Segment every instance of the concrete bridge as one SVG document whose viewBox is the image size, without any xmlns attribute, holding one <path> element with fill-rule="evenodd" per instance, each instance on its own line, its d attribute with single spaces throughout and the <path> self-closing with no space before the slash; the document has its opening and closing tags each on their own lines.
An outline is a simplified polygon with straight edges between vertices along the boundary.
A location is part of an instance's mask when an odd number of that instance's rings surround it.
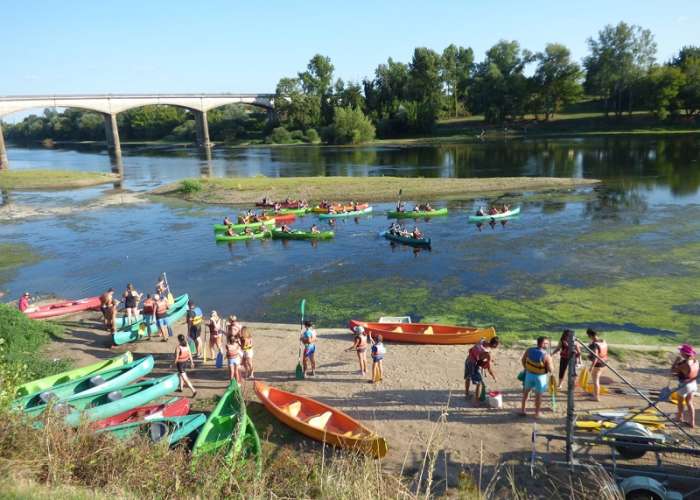
<svg viewBox="0 0 700 500">
<path fill-rule="evenodd" d="M 122 155 L 117 124 L 117 114 L 127 110 L 149 105 L 171 105 L 187 109 L 195 115 L 197 142 L 203 148 L 211 148 L 207 117 L 207 111 L 220 106 L 237 103 L 261 107 L 271 112 L 274 108 L 274 94 L 242 94 L 222 93 L 220 94 L 110 94 L 106 95 L 0 96 L 0 117 L 16 112 L 36 108 L 78 108 L 100 113 L 104 117 L 107 143 L 110 150 L 116 156 Z M 9 166 L 3 135 L 0 126 L 0 170 Z"/>
</svg>

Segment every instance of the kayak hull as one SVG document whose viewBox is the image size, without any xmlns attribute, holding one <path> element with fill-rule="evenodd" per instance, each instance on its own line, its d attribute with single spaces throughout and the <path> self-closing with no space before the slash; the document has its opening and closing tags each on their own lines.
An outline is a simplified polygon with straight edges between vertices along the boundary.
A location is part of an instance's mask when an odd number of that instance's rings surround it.
<svg viewBox="0 0 700 500">
<path fill-rule="evenodd" d="M 262 231 L 249 234 L 237 234 L 233 236 L 229 236 L 224 234 L 216 234 L 215 238 L 217 242 L 229 242 L 244 241 L 256 239 L 262 239 L 270 236 L 270 231 Z"/>
<path fill-rule="evenodd" d="M 395 235 L 386 231 L 380 234 L 388 240 L 406 245 L 417 247 L 431 247 L 431 238 L 420 238 L 404 237 L 399 235 Z"/>
<path fill-rule="evenodd" d="M 280 421 L 291 428 L 312 439 L 338 447 L 364 452 L 378 458 L 384 457 L 388 450 L 385 440 L 356 420 L 339 410 L 312 399 L 272 387 L 257 380 L 254 387 L 256 394 L 262 403 L 271 414 Z"/>
<path fill-rule="evenodd" d="M 127 324 L 126 322 L 126 318 L 123 316 L 117 318 L 115 327 L 119 331 L 126 330 L 130 330 L 139 326 L 144 320 L 143 315 L 139 314 L 136 319 L 135 323 Z M 168 308 L 168 312 L 174 311 L 180 308 L 184 304 L 186 305 L 189 299 L 188 294 L 183 294 L 174 299 L 173 304 Z"/>
<path fill-rule="evenodd" d="M 146 338 L 150 333 L 152 335 L 158 332 L 158 327 L 154 319 L 153 323 L 145 324 L 143 321 L 133 325 L 127 330 L 116 331 L 112 336 L 114 345 L 120 345 L 138 340 L 142 338 Z M 177 299 L 173 305 L 168 310 L 165 320 L 168 326 L 172 326 L 185 315 L 188 309 L 187 305 L 189 298 L 188 294 L 184 294 Z"/>
<path fill-rule="evenodd" d="M 332 239 L 335 235 L 333 231 L 322 231 L 318 233 L 313 233 L 310 231 L 293 230 L 289 232 L 285 232 L 279 229 L 272 229 L 272 238 L 275 239 L 298 240 L 325 240 Z"/>
<path fill-rule="evenodd" d="M 429 211 L 414 211 L 416 210 L 399 212 L 397 211 L 391 211 L 387 212 L 387 217 L 392 218 L 414 218 L 412 219 L 426 218 L 438 216 L 444 216 L 448 215 L 448 208 L 442 208 Z"/>
<path fill-rule="evenodd" d="M 78 300 L 68 301 L 64 301 L 36 307 L 31 309 L 31 311 L 25 311 L 25 314 L 32 319 L 43 319 L 61 316 L 80 312 L 91 309 L 100 309 L 100 300 L 99 296 L 95 296 Z"/>
<path fill-rule="evenodd" d="M 255 222 L 244 224 L 232 224 L 231 226 L 227 226 L 223 224 L 214 224 L 214 233 L 224 233 L 227 231 L 228 227 L 232 227 L 234 232 L 239 232 L 245 230 L 246 228 L 255 229 L 261 228 L 263 226 L 274 226 L 275 222 L 275 219 L 271 219 L 261 222 Z"/>
<path fill-rule="evenodd" d="M 322 213 L 318 215 L 319 219 L 330 219 L 334 218 L 355 217 L 365 215 L 367 215 L 371 213 L 373 209 L 371 206 L 361 210 L 351 211 L 332 213 Z"/>
<path fill-rule="evenodd" d="M 155 418 L 145 421 L 126 423 L 108 427 L 99 430 L 100 433 L 109 433 L 121 440 L 126 440 L 134 437 L 140 434 L 148 434 L 153 426 L 163 426 L 164 431 L 158 440 L 151 438 L 155 442 L 167 439 L 169 446 L 173 446 L 203 426 L 206 421 L 206 416 L 201 413 L 195 413 L 190 415 L 180 416 Z"/>
<path fill-rule="evenodd" d="M 516 207 L 516 208 L 504 213 L 498 214 L 480 216 L 476 215 L 470 215 L 468 220 L 471 222 L 488 222 L 493 220 L 506 219 L 516 216 L 520 215 L 520 207 Z"/>
<path fill-rule="evenodd" d="M 483 338 L 489 339 L 494 337 L 496 333 L 494 328 L 479 328 L 467 326 L 457 326 L 434 324 L 410 323 L 381 323 L 365 322 L 357 320 L 351 320 L 348 327 L 352 330 L 357 326 L 362 326 L 374 337 L 381 335 L 384 340 L 407 343 L 442 345 L 463 345 L 474 344 Z"/>
<path fill-rule="evenodd" d="M 181 416 L 188 415 L 190 407 L 190 401 L 185 398 L 175 398 L 174 400 L 161 404 L 154 404 L 139 406 L 105 419 L 93 423 L 93 428 L 99 429 L 112 426 L 129 423 L 149 420 L 149 419 Z"/>
</svg>

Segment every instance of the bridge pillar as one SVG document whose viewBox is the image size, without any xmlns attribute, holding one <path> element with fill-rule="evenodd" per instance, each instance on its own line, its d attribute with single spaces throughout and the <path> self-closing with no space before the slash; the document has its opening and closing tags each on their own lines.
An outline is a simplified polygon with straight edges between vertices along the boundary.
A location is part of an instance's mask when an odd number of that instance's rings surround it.
<svg viewBox="0 0 700 500">
<path fill-rule="evenodd" d="M 191 110 L 194 115 L 195 119 L 197 142 L 199 146 L 206 149 L 211 148 L 211 144 L 210 139 L 208 126 L 207 113 L 206 111 Z"/>
<path fill-rule="evenodd" d="M 1 124 L 0 125 L 0 170 L 4 170 L 9 168 L 9 163 L 5 144 Z"/>
<path fill-rule="evenodd" d="M 116 156 L 121 156 L 121 147 L 117 123 L 116 114 L 105 113 L 103 116 L 105 123 L 105 130 L 108 149 Z"/>
</svg>

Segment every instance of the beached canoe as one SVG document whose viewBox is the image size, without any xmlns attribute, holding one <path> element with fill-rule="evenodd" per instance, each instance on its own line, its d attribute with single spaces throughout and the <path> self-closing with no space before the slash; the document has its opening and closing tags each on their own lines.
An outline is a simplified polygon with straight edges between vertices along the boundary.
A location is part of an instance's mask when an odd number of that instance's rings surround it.
<svg viewBox="0 0 700 500">
<path fill-rule="evenodd" d="M 384 340 L 409 343 L 449 345 L 459 345 L 474 344 L 483 338 L 490 339 L 496 335 L 494 328 L 479 328 L 467 326 L 455 326 L 436 324 L 408 323 L 380 323 L 351 320 L 348 327 L 352 330 L 357 326 L 363 326 L 367 332 L 373 336 L 382 335 Z"/>
<path fill-rule="evenodd" d="M 167 376 L 130 385 L 114 390 L 109 390 L 83 397 L 59 402 L 51 406 L 54 412 L 61 415 L 65 415 L 64 420 L 67 425 L 73 427 L 78 426 L 82 420 L 89 422 L 105 419 L 124 412 L 128 410 L 145 404 L 174 392 L 178 387 L 179 376 L 175 373 Z M 24 414 L 34 417 L 39 416 L 47 409 L 48 404 L 27 409 Z"/>
<path fill-rule="evenodd" d="M 98 430 L 99 433 L 109 433 L 121 440 L 127 440 L 138 435 L 147 435 L 153 443 L 167 440 L 169 446 L 173 446 L 196 431 L 203 426 L 207 419 L 203 413 L 195 413 L 190 415 L 180 416 L 155 418 L 145 421 L 126 423 L 108 427 Z"/>
<path fill-rule="evenodd" d="M 13 407 L 24 410 L 37 406 L 44 405 L 52 401 L 57 402 L 90 395 L 107 390 L 117 389 L 149 374 L 154 369 L 154 359 L 151 354 L 141 359 L 125 365 L 95 374 L 90 374 L 78 379 L 54 386 L 47 390 L 35 392 L 17 399 L 13 402 Z"/>
<path fill-rule="evenodd" d="M 372 210 L 371 206 L 360 210 L 339 212 L 335 213 L 322 213 L 318 215 L 319 219 L 343 218 L 344 217 L 354 217 L 371 214 Z"/>
<path fill-rule="evenodd" d="M 257 239 L 262 239 L 270 236 L 270 231 L 260 231 L 249 234 L 241 233 L 233 236 L 229 236 L 225 234 L 216 234 L 215 238 L 217 242 L 228 242 L 243 241 Z"/>
<path fill-rule="evenodd" d="M 135 323 L 127 324 L 124 316 L 117 317 L 116 322 L 115 328 L 118 330 L 125 330 L 134 328 L 134 325 L 138 325 L 143 322 L 143 318 L 141 314 L 139 314 L 136 319 Z M 173 304 L 169 307 L 168 312 L 169 313 L 178 309 L 184 304 L 188 304 L 189 298 L 188 294 L 183 294 L 174 299 Z"/>
<path fill-rule="evenodd" d="M 142 421 L 147 421 L 151 419 L 170 417 L 183 416 L 189 414 L 190 404 L 189 399 L 183 398 L 174 398 L 164 403 L 139 406 L 105 419 L 94 422 L 90 428 L 98 429 L 123 424 Z"/>
<path fill-rule="evenodd" d="M 19 386 L 16 392 L 16 397 L 21 397 L 30 394 L 48 390 L 55 386 L 85 377 L 95 375 L 108 370 L 119 367 L 132 362 L 133 358 L 132 353 L 128 351 L 115 357 L 88 365 L 63 372 L 25 383 Z"/>
<path fill-rule="evenodd" d="M 399 235 L 393 234 L 387 231 L 383 231 L 385 232 L 380 233 L 383 237 L 391 241 L 396 242 L 407 245 L 418 247 L 431 247 L 431 238 L 419 238 L 407 237 Z"/>
<path fill-rule="evenodd" d="M 384 457 L 387 452 L 387 445 L 385 440 L 356 420 L 339 410 L 310 398 L 299 395 L 272 387 L 260 381 L 256 381 L 254 386 L 257 396 L 269 412 L 276 418 L 289 427 L 315 440 L 331 445 L 367 453 L 379 458 Z"/>
<path fill-rule="evenodd" d="M 121 330 L 114 333 L 112 337 L 114 345 L 120 345 L 148 337 L 148 334 L 155 335 L 159 329 L 155 321 L 147 325 L 143 322 L 132 325 L 129 330 Z M 187 297 L 181 301 L 176 301 L 168 310 L 165 320 L 168 326 L 172 326 L 178 321 L 184 317 L 187 312 L 189 296 L 186 294 L 180 297 Z"/>
<path fill-rule="evenodd" d="M 78 300 L 64 301 L 54 303 L 40 306 L 32 306 L 24 312 L 30 319 L 42 319 L 55 317 L 80 312 L 91 309 L 100 309 L 100 300 L 99 296 L 95 296 Z"/>
<path fill-rule="evenodd" d="M 249 456 L 253 456 L 258 463 L 261 459 L 258 441 L 258 448 L 246 448 L 252 431 L 248 431 L 248 441 L 246 437 L 246 427 L 250 421 L 247 417 L 246 406 L 238 384 L 235 380 L 232 380 L 202 428 L 193 447 L 193 456 L 219 452 L 224 453 L 228 461 Z"/>
<path fill-rule="evenodd" d="M 448 208 L 442 208 L 440 209 L 435 209 L 431 211 L 419 211 L 415 210 L 403 211 L 400 212 L 396 211 L 391 211 L 387 212 L 387 217 L 392 218 L 414 218 L 414 219 L 448 215 Z"/>
<path fill-rule="evenodd" d="M 244 224 L 233 224 L 229 227 L 232 227 L 234 232 L 243 232 L 246 228 L 250 228 L 253 230 L 266 226 L 270 227 L 275 225 L 275 219 L 271 218 L 262 222 L 255 222 Z M 225 233 L 229 226 L 222 224 L 214 224 L 214 233 Z"/>
<path fill-rule="evenodd" d="M 480 216 L 476 215 L 470 215 L 468 220 L 471 222 L 488 222 L 492 220 L 506 219 L 510 217 L 518 216 L 520 213 L 520 206 L 506 212 L 497 214 Z"/>
<path fill-rule="evenodd" d="M 290 230 L 289 233 L 276 228 L 271 231 L 273 240 L 274 239 L 309 240 L 311 239 L 322 240 L 332 239 L 334 236 L 334 231 L 323 231 L 316 233 L 310 231 L 296 230 Z"/>
</svg>

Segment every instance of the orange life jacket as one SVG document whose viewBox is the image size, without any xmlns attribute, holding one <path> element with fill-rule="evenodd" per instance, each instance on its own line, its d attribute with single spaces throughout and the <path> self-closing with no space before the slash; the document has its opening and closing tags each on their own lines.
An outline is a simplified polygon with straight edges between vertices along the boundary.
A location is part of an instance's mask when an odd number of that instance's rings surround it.
<svg viewBox="0 0 700 500">
<path fill-rule="evenodd" d="M 166 313 L 168 309 L 168 305 L 167 300 L 163 299 L 160 299 L 156 304 L 156 314 L 159 316 L 164 316 Z"/>
<path fill-rule="evenodd" d="M 606 340 L 600 340 L 592 343 L 593 350 L 596 351 L 597 357 L 604 362 L 608 362 L 608 346 Z"/>
<path fill-rule="evenodd" d="M 143 313 L 146 314 L 153 314 L 154 310 L 155 302 L 152 298 L 150 299 L 146 299 L 143 304 Z"/>
<path fill-rule="evenodd" d="M 682 383 L 688 383 L 693 381 L 697 379 L 698 375 L 700 372 L 700 362 L 697 360 L 692 360 L 688 359 L 687 362 L 689 369 L 687 376 L 678 377 Z"/>
<path fill-rule="evenodd" d="M 190 354 L 189 347 L 178 346 L 178 350 L 177 361 L 180 362 L 185 362 L 190 360 Z"/>
</svg>

